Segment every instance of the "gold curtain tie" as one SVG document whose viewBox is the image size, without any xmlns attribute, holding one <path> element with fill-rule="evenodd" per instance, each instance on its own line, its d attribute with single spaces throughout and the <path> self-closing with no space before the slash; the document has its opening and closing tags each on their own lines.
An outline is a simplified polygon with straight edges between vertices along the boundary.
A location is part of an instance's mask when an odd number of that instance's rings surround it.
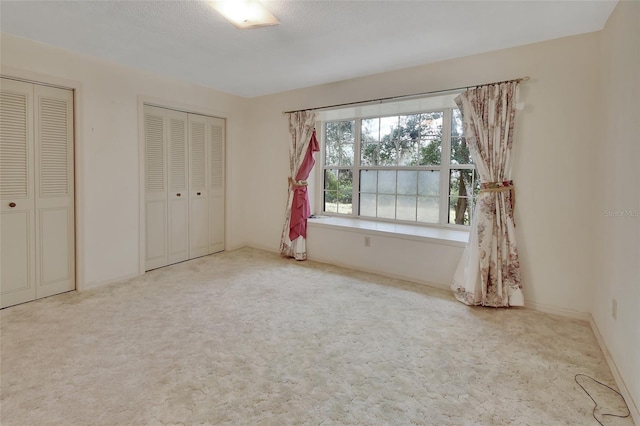
<svg viewBox="0 0 640 426">
<path fill-rule="evenodd" d="M 515 193 L 515 188 L 512 180 L 507 181 L 491 182 L 481 183 L 480 188 L 480 192 L 502 192 L 509 191 L 511 196 L 511 206 L 513 211 L 515 208 L 515 200 L 516 202 Z"/>
<path fill-rule="evenodd" d="M 306 180 L 297 181 L 290 177 L 288 177 L 288 181 L 290 186 L 308 186 L 308 181 Z"/>
</svg>

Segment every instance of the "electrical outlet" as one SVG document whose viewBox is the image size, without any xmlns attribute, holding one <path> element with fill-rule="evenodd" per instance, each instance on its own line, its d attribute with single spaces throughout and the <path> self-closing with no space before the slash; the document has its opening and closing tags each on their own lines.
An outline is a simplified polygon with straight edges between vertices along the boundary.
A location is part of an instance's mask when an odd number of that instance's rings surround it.
<svg viewBox="0 0 640 426">
<path fill-rule="evenodd" d="M 369 236 L 365 236 L 364 239 L 364 243 L 365 247 L 370 247 L 370 242 L 371 244 L 370 238 Z"/>
<path fill-rule="evenodd" d="M 616 299 L 612 299 L 612 316 L 614 320 L 617 319 L 617 301 Z"/>
</svg>

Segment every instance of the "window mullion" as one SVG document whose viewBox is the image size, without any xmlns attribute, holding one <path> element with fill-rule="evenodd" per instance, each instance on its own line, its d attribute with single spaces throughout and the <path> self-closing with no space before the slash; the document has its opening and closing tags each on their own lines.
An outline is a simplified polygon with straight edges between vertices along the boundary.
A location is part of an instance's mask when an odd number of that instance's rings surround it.
<svg viewBox="0 0 640 426">
<path fill-rule="evenodd" d="M 355 125 L 354 133 L 355 137 L 354 142 L 354 157 L 352 173 L 353 178 L 352 199 L 352 215 L 359 216 L 359 195 L 360 163 L 361 137 L 361 119 L 354 119 L 354 127 Z"/>
<path fill-rule="evenodd" d="M 445 108 L 444 111 L 442 134 L 441 155 L 440 184 L 440 224 L 447 224 L 449 215 L 449 178 L 451 166 L 451 137 L 452 109 L 450 108 Z"/>
</svg>

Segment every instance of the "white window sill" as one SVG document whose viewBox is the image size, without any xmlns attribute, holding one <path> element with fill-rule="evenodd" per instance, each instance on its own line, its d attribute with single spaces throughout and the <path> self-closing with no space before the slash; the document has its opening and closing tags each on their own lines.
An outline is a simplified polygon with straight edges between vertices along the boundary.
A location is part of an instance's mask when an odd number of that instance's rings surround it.
<svg viewBox="0 0 640 426">
<path fill-rule="evenodd" d="M 339 217 L 329 216 L 321 216 L 308 219 L 308 226 L 321 228 L 344 229 L 345 231 L 369 234 L 377 234 L 383 236 L 423 241 L 428 241 L 433 243 L 464 247 L 469 239 L 469 232 L 465 230 L 459 230 L 420 226 L 416 225 L 381 222 L 356 218 Z"/>
</svg>

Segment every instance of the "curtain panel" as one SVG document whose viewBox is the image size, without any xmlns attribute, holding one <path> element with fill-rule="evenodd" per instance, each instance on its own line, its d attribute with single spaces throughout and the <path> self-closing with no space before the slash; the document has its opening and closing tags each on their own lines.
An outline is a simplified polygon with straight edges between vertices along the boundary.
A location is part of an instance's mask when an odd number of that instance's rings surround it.
<svg viewBox="0 0 640 426">
<path fill-rule="evenodd" d="M 515 235 L 514 210 L 515 198 L 514 185 L 511 179 L 511 158 L 518 87 L 518 81 L 471 88 L 456 97 L 455 101 L 462 114 L 464 134 L 473 160 L 479 173 L 481 184 L 472 220 L 469 241 L 454 276 L 452 287 L 456 298 L 465 304 L 497 307 L 524 306 L 519 261 Z"/>
<path fill-rule="evenodd" d="M 319 151 L 319 145 L 315 135 L 315 124 L 317 113 L 310 111 L 300 111 L 289 114 L 289 129 L 290 133 L 289 148 L 290 175 L 288 179 L 288 197 L 285 212 L 285 220 L 281 238 L 280 251 L 282 256 L 295 258 L 297 260 L 305 260 L 307 256 L 306 249 L 306 237 L 307 219 L 311 214 L 307 186 L 307 180 L 315 162 L 313 153 Z"/>
</svg>

